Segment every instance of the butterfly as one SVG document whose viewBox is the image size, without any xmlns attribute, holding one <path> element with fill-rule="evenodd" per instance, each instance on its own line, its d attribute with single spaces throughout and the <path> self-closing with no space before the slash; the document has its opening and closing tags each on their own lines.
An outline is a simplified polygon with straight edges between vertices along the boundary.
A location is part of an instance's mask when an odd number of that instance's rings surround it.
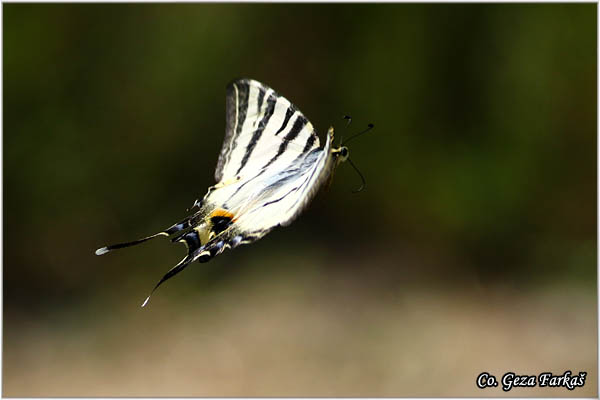
<svg viewBox="0 0 600 400">
<path fill-rule="evenodd" d="M 196 200 L 192 208 L 195 212 L 181 221 L 158 233 L 135 241 L 111 245 L 96 250 L 96 255 L 102 255 L 112 250 L 136 245 L 159 236 L 169 236 L 171 241 L 186 244 L 188 254 L 158 281 L 150 295 L 164 282 L 183 270 L 194 261 L 207 262 L 227 249 L 254 242 L 279 226 L 286 226 L 294 220 L 314 197 L 321 186 L 331 178 L 336 167 L 350 157 L 346 146 L 333 147 L 334 131 L 330 126 L 324 145 L 320 147 L 320 141 L 312 125 L 296 106 L 269 87 L 255 80 L 239 79 L 228 84 L 226 95 L 226 128 L 225 137 L 216 167 L 215 178 L 218 183 L 210 187 L 201 201 Z M 146 306 L 150 296 L 141 305 Z"/>
</svg>

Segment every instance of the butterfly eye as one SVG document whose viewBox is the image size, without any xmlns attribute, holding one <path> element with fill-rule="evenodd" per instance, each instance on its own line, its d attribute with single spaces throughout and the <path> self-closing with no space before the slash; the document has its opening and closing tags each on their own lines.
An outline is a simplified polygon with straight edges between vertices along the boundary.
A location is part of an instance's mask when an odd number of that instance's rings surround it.
<svg viewBox="0 0 600 400">
<path fill-rule="evenodd" d="M 340 151 L 341 156 L 344 158 L 348 157 L 348 155 L 349 153 L 347 148 L 346 147 L 342 147 Z"/>
</svg>

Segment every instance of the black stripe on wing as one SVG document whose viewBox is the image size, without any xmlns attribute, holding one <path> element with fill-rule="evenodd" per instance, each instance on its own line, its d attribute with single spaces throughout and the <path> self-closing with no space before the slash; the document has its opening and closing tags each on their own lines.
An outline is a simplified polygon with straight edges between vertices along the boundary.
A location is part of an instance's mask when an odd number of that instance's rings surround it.
<svg viewBox="0 0 600 400">
<path fill-rule="evenodd" d="M 238 83 L 236 85 L 238 92 L 237 101 L 238 101 L 237 105 L 238 115 L 236 126 L 236 133 L 235 131 L 236 138 L 240 134 L 247 114 L 250 88 L 247 83 Z"/>
<path fill-rule="evenodd" d="M 286 128 L 289 121 L 292 116 L 296 111 L 294 106 L 292 104 L 286 111 L 286 116 L 285 114 L 284 120 L 281 127 L 280 126 L 279 130 L 274 134 L 277 135 L 283 131 Z"/>
<path fill-rule="evenodd" d="M 314 144 L 316 139 L 316 135 L 315 134 L 311 134 L 308 139 L 302 152 L 300 156 L 299 157 L 303 155 L 307 152 L 312 148 Z"/>
<path fill-rule="evenodd" d="M 276 136 L 282 140 L 286 140 L 281 136 L 295 130 L 289 125 L 300 122 L 297 118 L 301 117 L 301 121 L 307 120 L 298 109 L 288 100 L 260 82 L 248 79 L 238 79 L 228 84 L 227 93 L 226 134 L 215 172 L 215 177 L 218 181 L 238 175 L 251 159 L 258 142 L 263 140 L 266 123 L 271 116 L 276 113 L 274 117 L 277 121 L 268 133 L 270 137 Z M 298 159 L 305 155 L 308 150 L 320 144 L 315 132 L 311 129 L 305 151 L 298 155 Z M 264 163 L 267 164 L 271 163 L 278 152 L 274 152 Z M 272 111 L 267 114 L 267 103 L 271 98 Z M 252 119 L 251 131 L 247 133 L 249 119 Z M 228 165 L 235 159 L 237 165 Z M 244 138 L 241 142 L 239 137 L 243 134 Z M 283 151 L 289 150 L 285 144 Z"/>
<path fill-rule="evenodd" d="M 226 102 L 226 131 L 222 149 L 218 160 L 215 172 L 215 179 L 219 182 L 222 178 L 223 171 L 229 161 L 232 153 L 237 144 L 237 140 L 241 132 L 247 114 L 250 88 L 248 81 L 244 80 L 239 80 L 230 83 L 227 87 Z"/>
<path fill-rule="evenodd" d="M 264 131 L 270 119 L 274 112 L 276 102 L 277 102 L 275 95 L 271 94 L 267 101 L 267 108 L 264 115 L 259 124 L 257 128 L 254 132 L 250 141 L 246 149 L 244 156 L 240 165 L 236 173 L 237 176 L 247 163 L 252 153 Z"/>
<path fill-rule="evenodd" d="M 265 169 L 273 163 L 284 153 L 287 148 L 289 143 L 295 139 L 308 122 L 308 120 L 299 114 L 294 123 L 291 129 L 288 133 L 284 138 L 278 149 L 278 152 L 266 163 L 262 169 Z M 315 137 L 311 134 L 308 141 L 314 143 Z M 302 154 L 305 152 L 304 150 Z"/>
<path fill-rule="evenodd" d="M 262 108 L 263 103 L 265 94 L 265 89 L 261 88 L 260 88 L 258 92 L 257 101 L 257 108 L 256 112 L 258 116 L 259 115 Z M 255 127 L 257 122 L 258 121 L 255 121 Z"/>
</svg>

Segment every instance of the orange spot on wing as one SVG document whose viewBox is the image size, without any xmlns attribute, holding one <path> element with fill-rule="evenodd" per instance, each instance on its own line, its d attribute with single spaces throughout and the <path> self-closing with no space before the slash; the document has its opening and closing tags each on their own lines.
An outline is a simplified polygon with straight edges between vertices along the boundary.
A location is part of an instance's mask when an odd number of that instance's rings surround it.
<svg viewBox="0 0 600 400">
<path fill-rule="evenodd" d="M 228 210 L 222 209 L 216 209 L 210 214 L 210 218 L 215 217 L 221 216 L 222 217 L 227 217 L 235 221 L 234 214 L 227 211 Z"/>
</svg>

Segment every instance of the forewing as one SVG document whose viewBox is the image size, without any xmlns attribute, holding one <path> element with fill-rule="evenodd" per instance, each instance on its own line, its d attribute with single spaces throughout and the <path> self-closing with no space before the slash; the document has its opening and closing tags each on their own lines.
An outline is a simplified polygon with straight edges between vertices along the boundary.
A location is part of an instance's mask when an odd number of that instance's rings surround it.
<svg viewBox="0 0 600 400">
<path fill-rule="evenodd" d="M 227 86 L 226 109 L 226 130 L 224 143 L 218 161 L 215 175 L 216 181 L 225 183 L 250 179 L 259 172 L 271 168 L 279 168 L 301 158 L 319 146 L 319 140 L 312 125 L 306 118 L 293 104 L 270 88 L 256 80 L 241 79 L 232 82 Z"/>
</svg>

